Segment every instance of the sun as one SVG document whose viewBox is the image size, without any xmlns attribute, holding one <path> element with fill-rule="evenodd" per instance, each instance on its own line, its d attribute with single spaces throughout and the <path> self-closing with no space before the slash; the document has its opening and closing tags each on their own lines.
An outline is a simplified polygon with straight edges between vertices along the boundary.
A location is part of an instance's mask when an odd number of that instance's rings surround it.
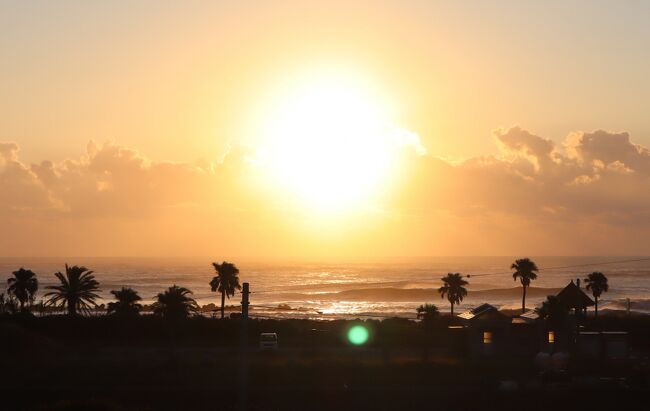
<svg viewBox="0 0 650 411">
<path fill-rule="evenodd" d="M 284 190 L 314 210 L 337 211 L 363 205 L 379 193 L 393 166 L 396 152 L 402 143 L 403 134 L 392 125 L 391 117 L 387 107 L 378 96 L 351 79 L 339 76 L 311 77 L 307 80 L 298 82 L 275 98 L 264 122 L 264 138 L 258 154 L 272 179 Z"/>
</svg>

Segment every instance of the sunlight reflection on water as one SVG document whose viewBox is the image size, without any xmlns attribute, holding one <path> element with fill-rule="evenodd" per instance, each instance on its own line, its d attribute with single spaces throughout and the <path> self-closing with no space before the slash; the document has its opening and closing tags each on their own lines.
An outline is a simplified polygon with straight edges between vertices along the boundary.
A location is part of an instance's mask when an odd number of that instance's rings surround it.
<svg viewBox="0 0 650 411">
<path fill-rule="evenodd" d="M 490 274 L 470 277 L 469 294 L 459 308 L 464 309 L 486 302 L 503 307 L 519 307 L 521 295 L 518 289 L 510 293 L 498 292 L 475 293 L 482 290 L 505 289 L 519 287 L 510 274 L 509 266 L 515 257 L 440 257 L 405 259 L 380 263 L 287 263 L 279 264 L 248 262 L 238 262 L 241 280 L 251 283 L 251 315 L 286 317 L 332 318 L 368 315 L 415 317 L 415 307 L 426 302 L 435 304 L 443 311 L 448 311 L 448 303 L 440 298 L 436 291 L 440 284 L 439 278 L 448 272 L 460 272 L 464 274 Z M 138 290 L 146 303 L 151 302 L 156 294 L 174 283 L 190 288 L 200 304 L 219 303 L 219 297 L 210 291 L 208 283 L 214 274 L 209 259 L 95 258 L 60 259 L 56 258 L 0 258 L 0 280 L 5 282 L 11 272 L 21 266 L 27 267 L 37 272 L 41 284 L 38 299 L 47 285 L 53 284 L 53 272 L 62 270 L 65 262 L 87 266 L 93 270 L 102 287 L 102 298 L 110 299 L 110 290 L 129 285 Z M 633 309 L 650 311 L 650 261 L 580 268 L 542 271 L 533 286 L 551 289 L 563 287 L 573 278 L 583 278 L 590 270 L 599 269 L 610 278 L 610 292 L 604 296 L 601 307 L 624 308 L 624 298 L 633 299 Z M 597 261 L 619 261 L 621 257 L 539 257 L 534 259 L 541 268 L 581 264 Z M 546 296 L 543 291 L 539 296 L 531 296 L 528 300 L 531 306 L 540 302 Z M 241 298 L 236 294 L 226 304 L 238 306 Z"/>
</svg>

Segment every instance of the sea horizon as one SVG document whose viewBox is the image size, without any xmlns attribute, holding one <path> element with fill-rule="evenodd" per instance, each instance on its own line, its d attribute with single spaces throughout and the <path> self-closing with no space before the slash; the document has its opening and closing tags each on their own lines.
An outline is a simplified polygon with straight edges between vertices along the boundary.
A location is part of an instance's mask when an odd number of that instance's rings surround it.
<svg viewBox="0 0 650 411">
<path fill-rule="evenodd" d="M 509 266 L 517 256 L 431 256 L 427 257 L 385 257 L 373 261 L 361 258 L 352 260 L 344 258 L 323 260 L 313 259 L 298 261 L 278 258 L 232 259 L 240 269 L 240 282 L 249 282 L 251 289 L 251 315 L 285 318 L 305 318 L 394 317 L 415 318 L 415 307 L 425 303 L 435 304 L 443 312 L 449 311 L 449 304 L 437 294 L 441 277 L 450 272 L 458 272 L 464 275 L 469 283 L 467 296 L 456 308 L 457 313 L 487 302 L 501 309 L 519 309 L 521 301 L 521 285 L 513 280 Z M 0 277 L 4 282 L 17 268 L 26 267 L 37 273 L 41 285 L 36 301 L 40 299 L 46 287 L 55 283 L 54 272 L 64 270 L 64 264 L 83 265 L 92 270 L 100 284 L 100 304 L 112 301 L 110 291 L 125 286 L 139 290 L 145 304 L 152 303 L 157 293 L 174 284 L 189 288 L 200 305 L 219 304 L 219 295 L 211 292 L 208 284 L 214 273 L 211 264 L 214 259 L 202 257 L 0 257 Z M 592 271 L 603 271 L 610 279 L 610 292 L 601 297 L 602 310 L 624 310 L 629 297 L 631 301 L 631 310 L 650 314 L 650 299 L 644 298 L 650 291 L 650 258 L 643 256 L 537 256 L 532 258 L 540 268 L 538 279 L 532 282 L 527 298 L 528 307 L 535 308 L 549 295 L 555 294 L 572 280 L 583 279 Z M 238 307 L 241 297 L 237 293 L 225 303 Z"/>
</svg>

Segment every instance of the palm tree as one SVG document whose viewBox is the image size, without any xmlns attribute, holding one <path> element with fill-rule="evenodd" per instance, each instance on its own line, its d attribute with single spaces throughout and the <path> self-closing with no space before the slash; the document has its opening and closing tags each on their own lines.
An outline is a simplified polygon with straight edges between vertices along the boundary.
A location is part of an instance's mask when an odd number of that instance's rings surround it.
<svg viewBox="0 0 650 411">
<path fill-rule="evenodd" d="M 59 285 L 46 287 L 46 289 L 54 290 L 43 295 L 47 300 L 47 304 L 52 306 L 67 307 L 68 314 L 75 317 L 79 311 L 88 312 L 91 306 L 96 306 L 95 300 L 99 298 L 99 282 L 95 280 L 93 272 L 82 266 L 69 266 L 65 264 L 65 275 L 60 272 L 55 273 L 61 284 Z"/>
<path fill-rule="evenodd" d="M 442 278 L 443 286 L 438 289 L 442 299 L 446 296 L 451 305 L 451 315 L 454 316 L 454 305 L 460 303 L 467 294 L 467 289 L 463 287 L 469 283 L 464 280 L 462 275 L 458 273 L 449 273 L 444 277 Z"/>
<path fill-rule="evenodd" d="M 123 287 L 119 290 L 112 290 L 110 294 L 113 294 L 117 301 L 108 303 L 107 310 L 108 308 L 108 314 L 114 314 L 124 316 L 134 316 L 138 315 L 142 305 L 138 303 L 141 299 L 137 292 L 131 288 Z"/>
<path fill-rule="evenodd" d="M 599 272 L 591 272 L 585 280 L 586 284 L 586 289 L 591 291 L 594 297 L 595 301 L 595 316 L 598 317 L 598 300 L 603 292 L 608 292 L 608 279 L 603 273 Z"/>
<path fill-rule="evenodd" d="M 240 270 L 233 264 L 225 261 L 221 264 L 215 263 L 213 262 L 212 264 L 217 274 L 210 282 L 212 293 L 217 291 L 221 293 L 221 318 L 224 318 L 225 297 L 229 298 L 235 294 L 235 291 L 241 289 L 238 276 Z"/>
<path fill-rule="evenodd" d="M 515 281 L 519 278 L 523 288 L 522 307 L 522 313 L 525 312 L 526 290 L 530 285 L 531 280 L 535 280 L 537 277 L 538 268 L 534 262 L 528 258 L 524 258 L 522 259 L 518 259 L 511 265 L 511 269 L 516 270 L 513 274 L 513 278 Z"/>
<path fill-rule="evenodd" d="M 154 314 L 173 319 L 184 318 L 188 317 L 192 313 L 196 313 L 198 310 L 198 306 L 195 300 L 189 295 L 194 294 L 189 289 L 174 285 L 163 292 L 157 295 L 157 301 L 153 304 Z"/>
<path fill-rule="evenodd" d="M 38 281 L 35 273 L 28 269 L 20 268 L 20 269 L 12 273 L 14 277 L 7 280 L 8 285 L 7 292 L 10 295 L 14 296 L 19 302 L 21 311 L 24 311 L 26 302 L 33 302 L 34 297 L 38 289 Z"/>
<path fill-rule="evenodd" d="M 431 321 L 439 316 L 439 311 L 436 305 L 426 303 L 428 304 L 420 305 L 416 310 L 417 314 L 417 318 L 427 322 Z"/>
</svg>

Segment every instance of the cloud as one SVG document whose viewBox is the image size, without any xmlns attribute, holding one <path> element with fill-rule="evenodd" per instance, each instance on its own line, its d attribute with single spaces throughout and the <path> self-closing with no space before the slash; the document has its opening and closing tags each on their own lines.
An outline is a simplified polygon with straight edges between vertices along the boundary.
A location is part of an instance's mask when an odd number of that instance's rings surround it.
<svg viewBox="0 0 650 411">
<path fill-rule="evenodd" d="M 0 159 L 1 163 L 0 164 L 5 165 L 9 162 L 16 161 L 18 157 L 18 146 L 16 143 L 8 142 L 4 143 L 0 142 Z"/>
<path fill-rule="evenodd" d="M 19 146 L 14 143 L 0 143 L 0 194 L 0 213 L 8 213 L 25 214 L 26 212 L 40 210 L 49 208 L 53 206 L 51 201 L 38 176 L 18 160 Z"/>
<path fill-rule="evenodd" d="M 487 184 L 494 193 L 507 193 L 507 196 L 483 195 L 476 200 L 486 202 L 485 208 L 520 213 L 533 216 L 545 209 L 564 210 L 565 215 L 575 218 L 602 218 L 611 212 L 627 213 L 631 219 L 635 218 L 634 213 L 645 211 L 650 205 L 650 196 L 646 193 L 650 175 L 650 158 L 648 150 L 631 142 L 627 133 L 609 133 L 601 130 L 593 133 L 571 133 L 561 146 L 516 127 L 506 131 L 496 130 L 495 137 L 502 143 L 503 157 L 478 166 L 480 173 L 500 174 L 501 185 L 494 179 Z M 520 207 L 509 207 L 501 202 L 493 203 L 498 198 L 509 198 Z M 488 177 L 482 177 L 476 173 L 471 180 L 485 184 Z M 467 161 L 461 168 L 476 169 L 475 161 Z M 531 167 L 536 171 L 531 173 Z"/>
<path fill-rule="evenodd" d="M 554 164 L 553 157 L 555 146 L 551 140 L 544 139 L 518 127 L 513 127 L 507 130 L 499 129 L 494 132 L 495 138 L 500 145 L 504 153 L 509 153 L 517 156 L 521 156 L 529 160 L 537 172 L 541 171 Z"/>
<path fill-rule="evenodd" d="M 456 254 L 630 254 L 643 252 L 642 244 L 650 240 L 650 150 L 632 142 L 628 134 L 602 131 L 571 133 L 560 145 L 518 127 L 496 130 L 493 135 L 502 153 L 497 156 L 479 157 L 453 163 L 425 154 L 421 146 L 408 150 L 405 170 L 393 184 L 385 198 L 338 224 L 326 224 L 332 235 L 324 240 L 316 218 L 306 222 L 289 199 L 279 195 L 242 147 L 234 147 L 223 160 L 193 164 L 151 161 L 134 150 L 113 143 L 89 144 L 83 156 L 58 162 L 46 161 L 29 165 L 21 162 L 17 143 L 0 143 L 0 229 L 7 234 L 0 239 L 0 246 L 10 254 L 55 255 L 183 255 L 187 254 L 290 255 L 340 251 L 357 255 Z M 318 228 L 310 232 L 306 227 L 313 223 Z"/>
<path fill-rule="evenodd" d="M 632 143 L 628 133 L 609 133 L 603 130 L 599 130 L 592 133 L 573 133 L 566 139 L 565 146 L 569 157 L 576 159 L 585 165 L 608 166 L 614 163 L 618 163 L 626 166 L 626 168 L 647 174 L 650 173 L 650 151 L 646 148 Z"/>
<path fill-rule="evenodd" d="M 631 142 L 627 133 L 611 133 L 603 131 L 570 134 L 561 145 L 517 127 L 495 130 L 494 136 L 501 150 L 500 156 L 472 158 L 454 165 L 430 158 L 421 159 L 421 179 L 413 178 L 405 182 L 400 198 L 407 199 L 396 207 L 420 212 L 424 222 L 436 213 L 446 213 L 427 227 L 442 236 L 448 236 L 449 247 L 439 246 L 451 254 L 514 254 L 518 252 L 529 254 L 632 254 L 645 252 L 640 242 L 650 241 L 650 174 L 648 150 Z M 438 241 L 432 236 L 420 236 L 425 241 Z"/>
</svg>

